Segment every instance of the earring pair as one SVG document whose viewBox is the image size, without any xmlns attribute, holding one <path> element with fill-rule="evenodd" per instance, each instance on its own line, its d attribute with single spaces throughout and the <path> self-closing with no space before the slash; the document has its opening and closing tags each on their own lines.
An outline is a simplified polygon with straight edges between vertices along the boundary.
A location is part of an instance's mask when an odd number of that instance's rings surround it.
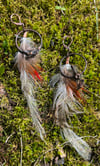
<svg viewBox="0 0 100 166">
<path fill-rule="evenodd" d="M 70 36 L 65 36 L 63 40 L 63 45 L 68 51 L 67 50 L 67 55 L 63 57 L 60 63 L 60 74 L 53 76 L 50 83 L 51 85 L 55 86 L 56 83 L 58 83 L 58 86 L 56 90 L 53 104 L 53 108 L 55 112 L 55 120 L 56 124 L 60 126 L 63 137 L 69 142 L 71 146 L 75 148 L 78 153 L 86 160 L 90 160 L 91 156 L 91 149 L 87 143 L 80 137 L 75 134 L 70 128 L 68 121 L 71 121 L 71 117 L 72 115 L 82 113 L 79 111 L 82 107 L 82 103 L 85 101 L 83 93 L 85 90 L 83 82 L 83 79 L 81 79 L 81 76 L 84 72 L 87 66 L 87 62 L 85 58 L 81 55 L 76 53 L 71 53 L 70 51 L 70 47 L 72 43 L 72 38 L 68 37 Z M 18 52 L 15 57 L 15 62 L 17 65 L 20 72 L 21 88 L 27 101 L 30 112 L 32 118 L 33 124 L 40 135 L 41 139 L 44 140 L 45 134 L 46 136 L 45 130 L 42 126 L 42 121 L 38 111 L 37 101 L 35 97 L 36 93 L 36 88 L 39 80 L 41 83 L 42 79 L 40 73 L 42 69 L 40 65 L 40 60 L 39 51 L 41 50 L 42 44 L 42 38 L 40 34 L 34 30 L 30 29 L 25 29 L 24 25 L 21 21 L 20 17 L 16 14 L 12 14 L 14 15 L 11 15 L 11 20 L 14 24 L 19 25 L 23 27 L 23 30 L 18 33 L 17 33 L 15 41 Z M 69 60 L 71 56 L 76 56 L 78 55 L 83 58 L 85 62 L 85 67 L 84 69 L 80 74 L 77 70 L 74 65 L 70 65 Z M 39 46 L 38 46 L 34 43 L 30 37 L 27 37 L 27 34 L 31 32 L 39 36 L 40 40 L 40 42 Z M 68 46 L 65 45 L 65 40 L 66 38 L 70 38 L 71 40 Z M 19 20 L 19 23 L 14 22 L 13 19 L 14 16 L 17 16 Z M 66 59 L 66 64 L 62 66 L 62 62 Z M 20 37 L 21 41 L 20 46 L 18 44 L 18 40 Z"/>
</svg>

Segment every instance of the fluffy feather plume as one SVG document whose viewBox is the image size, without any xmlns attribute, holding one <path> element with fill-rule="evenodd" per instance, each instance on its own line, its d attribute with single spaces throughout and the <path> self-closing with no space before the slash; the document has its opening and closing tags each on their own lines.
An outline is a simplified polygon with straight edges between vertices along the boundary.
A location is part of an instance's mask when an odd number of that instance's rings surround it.
<svg viewBox="0 0 100 166">
<path fill-rule="evenodd" d="M 70 116 L 74 116 L 72 115 L 75 114 L 83 113 L 78 110 L 82 109 L 82 104 L 84 101 L 84 92 L 83 94 L 84 89 L 82 86 L 79 90 L 77 87 L 77 81 L 74 79 L 66 78 L 60 74 L 56 74 L 56 75 L 52 77 L 51 84 L 51 86 L 55 86 L 55 85 L 58 81 L 58 85 L 56 91 L 55 98 L 54 96 L 53 108 L 55 111 L 55 118 L 56 124 L 60 126 L 61 128 L 62 133 L 65 139 L 69 142 L 71 146 L 75 148 L 78 153 L 85 159 L 83 160 L 90 160 L 91 156 L 91 149 L 87 143 L 80 137 L 75 134 L 70 128 L 70 126 L 68 123 L 68 118 L 70 122 Z M 74 72 L 70 64 L 65 64 L 67 65 L 63 65 L 61 70 L 62 70 L 63 73 L 70 77 L 74 76 Z"/>
<path fill-rule="evenodd" d="M 40 58 L 38 54 L 34 57 L 33 57 L 26 59 L 26 55 L 19 52 L 18 52 L 15 57 L 15 62 L 17 65 L 20 72 L 21 88 L 27 101 L 30 111 L 33 123 L 37 131 L 40 135 L 41 139 L 44 140 L 45 132 L 45 131 L 41 124 L 41 119 L 39 114 L 38 111 L 37 103 L 35 97 L 35 92 L 36 86 L 38 82 L 38 81 L 42 81 L 42 78 L 38 72 L 42 70 L 39 64 L 40 62 Z M 21 39 L 21 43 L 20 48 L 24 51 L 33 51 L 35 47 L 34 44 L 34 43 L 31 39 L 26 37 L 26 34 L 23 35 L 25 36 Z"/>
</svg>

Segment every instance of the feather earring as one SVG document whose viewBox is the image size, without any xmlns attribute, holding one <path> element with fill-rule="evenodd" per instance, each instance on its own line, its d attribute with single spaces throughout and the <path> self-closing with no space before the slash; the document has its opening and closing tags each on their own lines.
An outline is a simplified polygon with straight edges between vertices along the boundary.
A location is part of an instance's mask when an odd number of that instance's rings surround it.
<svg viewBox="0 0 100 166">
<path fill-rule="evenodd" d="M 78 111 L 82 109 L 82 104 L 85 100 L 84 97 L 84 93 L 85 89 L 83 83 L 83 79 L 80 78 L 80 76 L 85 70 L 87 65 L 86 60 L 82 55 L 80 55 L 83 59 L 84 58 L 86 64 L 85 68 L 83 72 L 79 74 L 76 70 L 75 67 L 69 64 L 69 60 L 70 56 L 77 55 L 79 55 L 80 54 L 69 53 L 69 51 L 68 50 L 68 54 L 61 60 L 60 65 L 60 69 L 61 73 L 53 76 L 50 83 L 53 88 L 57 82 L 58 85 L 56 89 L 55 95 L 53 103 L 53 110 L 55 110 L 54 116 L 55 114 L 55 120 L 56 124 L 60 126 L 63 137 L 69 142 L 72 147 L 74 147 L 77 152 L 82 156 L 84 160 L 90 160 L 91 158 L 91 149 L 87 143 L 80 137 L 74 133 L 70 127 L 70 126 L 67 119 L 71 120 L 70 119 L 70 116 L 73 116 L 73 114 L 78 114 L 82 112 Z M 63 41 L 63 45 L 69 50 L 69 46 L 68 47 L 64 44 L 64 40 L 69 36 L 65 36 Z M 66 64 L 64 65 L 61 64 L 66 57 Z"/>
<path fill-rule="evenodd" d="M 38 108 L 36 99 L 35 98 L 35 88 L 37 84 L 37 83 L 42 81 L 42 78 L 40 74 L 39 73 L 42 69 L 40 66 L 40 59 L 39 52 L 42 46 L 42 40 L 41 35 L 37 32 L 33 30 L 29 29 L 24 29 L 24 25 L 25 24 L 21 23 L 20 17 L 16 14 L 14 14 L 12 15 L 11 16 L 11 20 L 14 24 L 18 25 L 22 25 L 23 26 L 23 30 L 16 35 L 16 45 L 19 51 L 17 53 L 15 57 L 15 64 L 17 64 L 19 72 L 20 72 L 21 88 L 27 101 L 30 112 L 32 118 L 33 124 L 35 127 L 36 131 L 40 134 L 40 138 L 43 140 L 44 140 L 45 132 L 44 128 L 42 127 L 41 122 L 42 122 L 40 116 L 38 112 Z M 30 32 L 37 34 L 40 37 L 41 41 L 41 43 L 39 47 L 36 47 L 35 43 L 31 40 L 33 39 L 27 37 L 27 33 Z M 14 15 L 17 16 L 19 19 L 19 23 L 15 23 L 12 19 Z M 21 43 L 19 47 L 18 45 L 18 39 L 20 35 L 22 35 L 23 33 L 23 37 L 21 39 Z"/>
</svg>

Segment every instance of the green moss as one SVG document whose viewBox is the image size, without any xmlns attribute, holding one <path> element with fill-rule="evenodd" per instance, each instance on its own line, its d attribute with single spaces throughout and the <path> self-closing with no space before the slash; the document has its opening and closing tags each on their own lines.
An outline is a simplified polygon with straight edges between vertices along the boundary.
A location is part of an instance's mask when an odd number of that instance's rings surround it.
<svg viewBox="0 0 100 166">
<path fill-rule="evenodd" d="M 71 35 L 73 38 L 73 42 L 71 46 L 71 51 L 82 54 L 86 57 L 88 64 L 87 70 L 85 72 L 85 82 L 88 87 L 90 91 L 88 102 L 87 106 L 84 108 L 85 112 L 83 115 L 79 115 L 79 117 L 72 117 L 72 123 L 74 127 L 74 131 L 79 135 L 84 136 L 97 136 L 95 137 L 89 137 L 83 138 L 88 142 L 91 147 L 93 147 L 94 155 L 92 163 L 87 162 L 82 159 L 73 148 L 69 148 L 67 145 L 63 148 L 66 153 L 65 165 L 70 166 L 100 166 L 100 141 L 97 145 L 97 141 L 100 140 L 100 99 L 95 95 L 100 95 L 100 51 L 98 47 L 99 41 L 97 41 L 96 25 L 96 21 L 94 5 L 93 0 L 87 1 L 86 0 L 76 1 L 71 0 L 58 2 L 57 0 L 20 0 L 0 0 L 0 20 L 1 18 L 0 30 L 0 80 L 3 84 L 11 100 L 17 104 L 9 110 L 9 102 L 7 97 L 5 101 L 7 106 L 3 105 L 4 104 L 4 98 L 2 98 L 1 102 L 1 108 L 0 112 L 1 120 L 1 125 L 3 129 L 2 136 L 1 140 L 3 144 L 2 148 L 3 154 L 2 152 L 0 159 L 3 164 L 5 161 L 5 166 L 15 166 L 20 165 L 20 157 L 21 145 L 20 141 L 21 135 L 23 142 L 23 161 L 22 159 L 23 166 L 32 165 L 37 161 L 37 166 L 40 165 L 40 161 L 51 162 L 56 155 L 60 155 L 56 148 L 57 143 L 63 144 L 63 141 L 60 135 L 60 130 L 58 126 L 54 126 L 53 111 L 52 112 L 53 90 L 49 86 L 49 81 L 52 75 L 56 72 L 58 72 L 59 63 L 62 57 L 62 56 L 66 55 L 67 51 L 63 49 L 62 40 L 64 35 Z M 42 87 L 39 87 L 37 97 L 40 100 L 39 105 L 39 109 L 41 116 L 43 120 L 47 135 L 46 140 L 47 144 L 41 141 L 35 130 L 32 125 L 32 123 L 27 105 L 24 96 L 21 91 L 21 85 L 19 77 L 20 77 L 18 70 L 14 66 L 13 62 L 14 56 L 17 50 L 15 44 L 15 34 L 23 28 L 15 25 L 10 21 L 10 17 L 12 13 L 16 13 L 20 15 L 22 21 L 25 25 L 25 27 L 31 28 L 38 31 L 42 35 L 43 41 L 43 48 L 41 52 L 41 57 L 42 61 L 41 64 L 44 70 L 42 73 L 44 80 Z M 81 58 L 77 57 L 76 58 L 72 57 L 72 63 L 77 64 L 82 71 L 84 63 Z M 64 11 L 65 15 L 62 14 L 61 8 L 57 9 L 56 6 L 64 7 Z M 6 145 L 5 140 L 12 134 L 8 141 Z M 49 153 L 48 151 L 51 149 Z"/>
</svg>

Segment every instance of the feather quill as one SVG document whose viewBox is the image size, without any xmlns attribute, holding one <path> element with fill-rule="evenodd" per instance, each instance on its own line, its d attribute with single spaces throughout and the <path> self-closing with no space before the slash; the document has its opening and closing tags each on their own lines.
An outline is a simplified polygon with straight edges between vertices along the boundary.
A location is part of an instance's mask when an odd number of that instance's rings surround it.
<svg viewBox="0 0 100 166">
<path fill-rule="evenodd" d="M 34 57 L 33 57 L 26 59 L 26 55 L 19 52 L 18 52 L 15 57 L 15 65 L 16 63 L 20 72 L 21 88 L 27 101 L 30 112 L 32 119 L 34 127 L 35 125 L 36 131 L 40 134 L 40 138 L 44 141 L 45 131 L 41 124 L 41 119 L 39 114 L 38 111 L 37 100 L 36 102 L 35 96 L 36 82 L 41 81 L 42 81 L 42 77 L 40 75 L 38 71 L 40 71 L 42 70 L 39 64 L 40 62 L 40 58 L 38 54 Z M 26 35 L 25 33 L 24 36 L 21 40 L 20 48 L 24 51 L 33 51 L 35 47 L 34 42 L 29 38 L 25 37 Z"/>
<path fill-rule="evenodd" d="M 54 87 L 57 82 L 58 84 L 55 95 L 53 104 L 53 108 L 55 111 L 55 118 L 56 124 L 60 126 L 61 130 L 65 139 L 69 142 L 71 146 L 75 148 L 78 153 L 85 159 L 83 160 L 90 160 L 91 158 L 91 149 L 87 143 L 80 137 L 75 134 L 70 128 L 70 126 L 68 123 L 68 118 L 70 121 L 70 116 L 74 116 L 72 115 L 75 114 L 83 113 L 78 110 L 82 109 L 82 103 L 84 99 L 84 95 L 83 94 L 82 89 L 84 90 L 84 88 L 83 87 L 79 89 L 77 89 L 77 82 L 73 79 L 63 77 L 61 74 L 56 74 L 51 80 L 50 84 Z M 71 77 L 74 76 L 74 72 L 70 64 L 66 64 L 62 66 L 62 70 L 64 74 Z"/>
</svg>

